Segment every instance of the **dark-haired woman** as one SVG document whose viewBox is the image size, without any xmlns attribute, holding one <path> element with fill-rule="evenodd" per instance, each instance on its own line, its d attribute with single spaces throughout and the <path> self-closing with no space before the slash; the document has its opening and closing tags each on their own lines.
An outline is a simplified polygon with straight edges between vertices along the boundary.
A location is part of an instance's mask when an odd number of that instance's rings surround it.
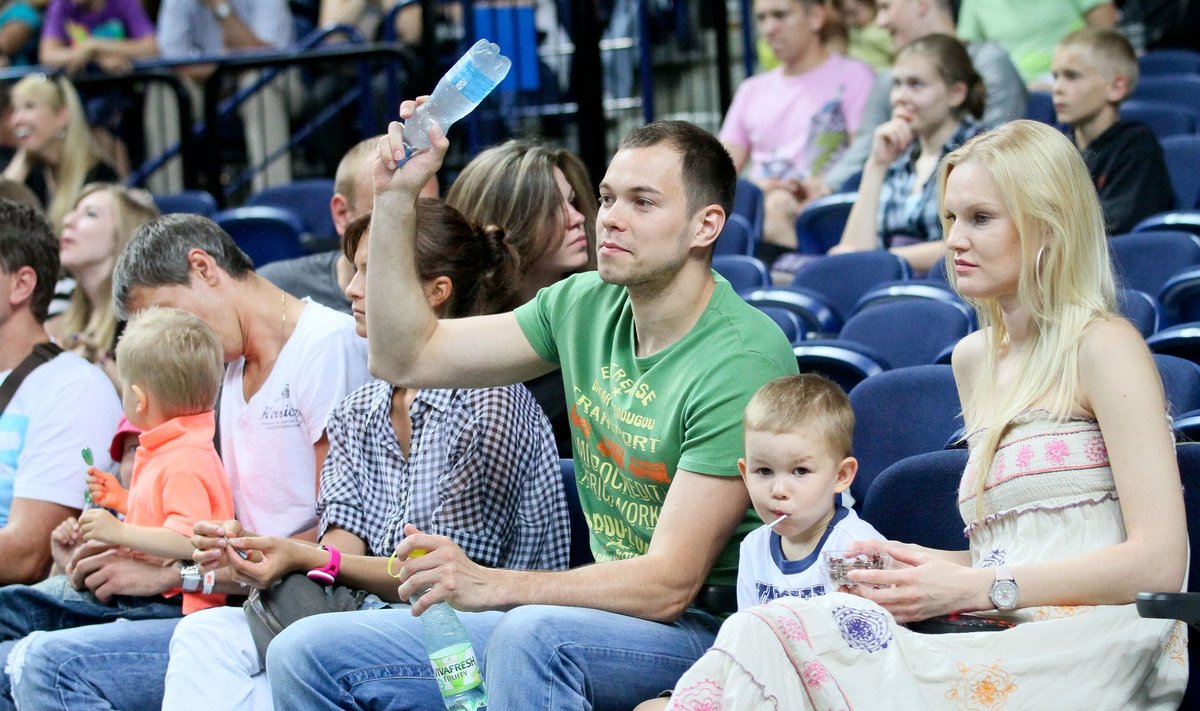
<svg viewBox="0 0 1200 711">
<path fill-rule="evenodd" d="M 894 60 L 891 96 L 893 118 L 876 129 L 870 156 L 864 168 L 857 198 L 839 244 L 830 250 L 830 254 L 873 250 L 882 247 L 907 260 L 916 272 L 926 272 L 942 257 L 943 244 L 934 176 L 943 157 L 981 131 L 975 120 L 982 116 L 987 92 L 962 43 L 949 35 L 933 34 L 921 38 L 904 47 Z"/>
</svg>

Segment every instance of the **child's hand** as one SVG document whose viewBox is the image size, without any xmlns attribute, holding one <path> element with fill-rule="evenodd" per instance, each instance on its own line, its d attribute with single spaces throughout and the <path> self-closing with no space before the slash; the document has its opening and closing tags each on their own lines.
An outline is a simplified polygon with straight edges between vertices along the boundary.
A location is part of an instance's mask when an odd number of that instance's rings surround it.
<svg viewBox="0 0 1200 711">
<path fill-rule="evenodd" d="M 122 525 L 110 512 L 104 509 L 90 509 L 81 515 L 79 521 L 84 540 L 89 541 L 100 541 L 110 543 L 120 543 L 118 539 Z"/>
<path fill-rule="evenodd" d="M 77 520 L 73 517 L 69 517 L 63 521 L 52 531 L 50 543 L 54 568 L 52 573 L 65 573 L 75 548 L 82 541 L 81 534 Z"/>
<path fill-rule="evenodd" d="M 123 514 L 127 513 L 128 495 L 128 490 L 121 486 L 118 479 L 111 474 L 89 467 L 87 483 L 89 492 L 93 502 L 98 506 L 111 509 Z"/>
</svg>

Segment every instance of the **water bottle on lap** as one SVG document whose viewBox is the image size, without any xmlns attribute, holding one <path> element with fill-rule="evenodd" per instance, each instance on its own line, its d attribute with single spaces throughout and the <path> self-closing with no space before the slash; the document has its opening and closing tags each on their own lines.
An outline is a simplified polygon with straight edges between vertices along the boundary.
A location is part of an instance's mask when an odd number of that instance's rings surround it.
<svg viewBox="0 0 1200 711">
<path fill-rule="evenodd" d="M 414 114 L 405 123 L 405 141 L 411 152 L 430 148 L 428 129 L 435 124 L 444 132 L 454 123 L 472 111 L 506 76 L 511 66 L 511 60 L 501 55 L 498 45 L 482 38 L 465 54 L 456 63 L 439 82 L 428 100 L 416 109 Z"/>
<path fill-rule="evenodd" d="M 470 639 L 454 610 L 448 603 L 443 601 L 427 608 L 421 616 L 424 641 L 444 703 L 449 711 L 486 711 L 488 703 L 479 665 Z M 423 555 L 426 551 L 414 550 L 411 557 Z M 410 598 L 413 603 L 422 595 L 423 591 Z"/>
</svg>

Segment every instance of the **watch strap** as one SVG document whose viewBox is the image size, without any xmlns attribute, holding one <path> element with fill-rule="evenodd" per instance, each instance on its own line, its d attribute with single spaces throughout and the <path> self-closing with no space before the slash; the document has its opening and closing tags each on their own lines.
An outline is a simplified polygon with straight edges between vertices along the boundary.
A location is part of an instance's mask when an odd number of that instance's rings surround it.
<svg viewBox="0 0 1200 711">
<path fill-rule="evenodd" d="M 330 556 L 329 560 L 325 566 L 314 568 L 308 571 L 306 575 L 309 579 L 324 585 L 332 585 L 336 578 L 340 569 L 341 556 L 340 552 L 336 547 L 328 545 L 321 545 L 320 547 L 329 552 Z"/>
<path fill-rule="evenodd" d="M 180 561 L 179 567 L 181 578 L 181 587 L 184 592 L 192 593 L 200 591 L 203 581 L 203 576 L 200 570 L 199 564 L 189 561 Z"/>
</svg>

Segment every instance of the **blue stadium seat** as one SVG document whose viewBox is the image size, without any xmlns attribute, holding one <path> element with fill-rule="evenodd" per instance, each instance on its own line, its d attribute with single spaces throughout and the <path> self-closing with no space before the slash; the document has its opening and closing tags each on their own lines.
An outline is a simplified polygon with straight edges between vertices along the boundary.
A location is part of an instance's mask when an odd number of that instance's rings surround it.
<svg viewBox="0 0 1200 711">
<path fill-rule="evenodd" d="M 944 365 L 925 365 L 887 371 L 864 380 L 848 393 L 856 417 L 853 450 L 859 464 L 859 471 L 849 490 L 857 502 L 862 502 L 876 477 L 889 466 L 909 456 L 941 450 L 953 434 L 962 428 L 958 395 L 951 367 Z"/>
<path fill-rule="evenodd" d="M 770 283 L 770 277 L 765 266 L 757 258 L 741 254 L 719 254 L 713 256 L 712 265 L 713 269 L 730 283 L 734 290 L 740 293 L 768 287 Z"/>
<path fill-rule="evenodd" d="M 1149 294 L 1159 294 L 1170 278 L 1191 268 L 1200 267 L 1200 238 L 1185 232 L 1171 232 L 1162 231 L 1130 233 L 1109 238 L 1108 243 L 1118 281 L 1118 286 L 1137 289 Z"/>
<path fill-rule="evenodd" d="M 301 242 L 304 227 L 292 212 L 274 207 L 243 207 L 226 210 L 216 214 L 213 218 L 250 257 L 256 268 L 275 261 L 295 258 L 306 254 Z"/>
<path fill-rule="evenodd" d="M 748 223 L 751 229 L 752 246 L 761 239 L 764 216 L 764 198 L 761 188 L 750 180 L 739 177 L 737 181 L 733 213 L 742 216 Z M 748 250 L 745 254 L 753 254 Z"/>
<path fill-rule="evenodd" d="M 891 368 L 933 364 L 940 353 L 973 331 L 971 315 L 962 305 L 928 299 L 906 299 L 881 303 L 858 312 L 847 321 L 839 335 L 839 340 L 862 344 L 881 356 Z"/>
<path fill-rule="evenodd" d="M 1142 77 L 1138 82 L 1129 100 L 1162 102 L 1179 106 L 1200 112 L 1200 75 L 1192 74 L 1162 74 Z"/>
<path fill-rule="evenodd" d="M 857 197 L 856 193 L 838 193 L 813 201 L 797 216 L 795 226 L 797 238 L 797 252 L 803 254 L 822 255 L 839 242 L 851 209 Z"/>
<path fill-rule="evenodd" d="M 1177 210 L 1191 210 L 1200 207 L 1200 135 L 1184 136 L 1178 135 L 1165 138 L 1160 141 L 1175 197 L 1175 206 Z"/>
<path fill-rule="evenodd" d="M 1139 331 L 1143 337 L 1147 337 L 1158 331 L 1161 321 L 1161 308 L 1157 300 L 1144 292 L 1134 289 L 1123 288 L 1118 290 L 1117 297 L 1119 313 L 1130 321 Z"/>
<path fill-rule="evenodd" d="M 210 218 L 217 213 L 218 209 L 217 203 L 211 194 L 202 190 L 187 190 L 177 193 L 152 195 L 153 201 L 162 214 L 185 213 L 194 214 Z"/>
<path fill-rule="evenodd" d="M 769 288 L 749 292 L 742 295 L 747 302 L 756 307 L 770 306 L 784 309 L 793 313 L 800 321 L 806 334 L 812 333 L 824 335 L 834 334 L 840 329 L 842 322 L 825 301 L 818 296 L 802 290 L 785 288 Z"/>
<path fill-rule="evenodd" d="M 853 313 L 860 298 L 874 287 L 887 282 L 910 279 L 911 269 L 905 260 L 886 251 L 879 250 L 826 256 L 801 266 L 793 278 L 791 286 L 809 290 L 824 298 L 843 322 Z"/>
<path fill-rule="evenodd" d="M 806 337 L 804 325 L 794 312 L 785 308 L 763 304 L 752 304 L 757 308 L 772 319 L 778 326 L 793 346 L 799 345 Z"/>
<path fill-rule="evenodd" d="M 1172 276 L 1158 294 L 1157 300 L 1161 304 L 1163 316 L 1163 326 L 1167 326 L 1200 321 L 1200 269 L 1193 269 Z"/>
<path fill-rule="evenodd" d="M 976 315 L 973 308 L 969 305 L 943 281 L 927 279 L 913 279 L 882 284 L 868 291 L 856 304 L 855 313 L 882 303 L 912 299 L 926 299 L 942 302 L 958 308 L 970 320 L 971 324 L 975 325 Z"/>
<path fill-rule="evenodd" d="M 964 449 L 945 449 L 904 458 L 888 467 L 875 478 L 862 505 L 862 518 L 873 525 L 885 538 L 941 550 L 965 550 L 970 546 L 964 534 L 964 524 L 958 510 L 958 487 L 969 453 Z"/>
<path fill-rule="evenodd" d="M 1057 120 L 1052 98 L 1049 92 L 1041 91 L 1030 91 L 1028 95 L 1025 118 L 1057 127 Z"/>
<path fill-rule="evenodd" d="M 1120 118 L 1143 122 L 1155 135 L 1160 140 L 1169 136 L 1195 134 L 1200 123 L 1200 112 L 1175 105 L 1157 101 L 1137 101 L 1131 100 L 1120 107 Z"/>
<path fill-rule="evenodd" d="M 815 373 L 825 376 L 840 386 L 843 390 L 850 392 L 862 382 L 882 373 L 888 368 L 880 359 L 864 353 L 862 347 L 855 344 L 843 344 L 837 341 L 821 341 L 817 342 L 803 342 L 793 348 L 800 373 Z"/>
<path fill-rule="evenodd" d="M 330 202 L 334 194 L 334 182 L 330 179 L 305 179 L 282 185 L 268 187 L 253 195 L 246 202 L 246 206 L 268 206 L 290 210 L 300 219 L 305 235 L 305 241 L 313 240 L 325 242 L 336 242 L 337 236 L 330 209 Z"/>
<path fill-rule="evenodd" d="M 1200 343 L 1194 341 L 1189 344 L 1177 343 L 1173 346 L 1168 344 L 1168 340 L 1180 334 L 1169 334 L 1163 339 L 1158 338 L 1167 331 L 1162 331 L 1146 340 L 1150 347 L 1163 384 L 1169 414 L 1173 415 L 1193 410 L 1200 409 L 1200 366 L 1194 360 L 1183 355 L 1186 348 L 1191 348 L 1193 355 L 1200 353 Z M 1154 342 L 1159 339 L 1162 349 Z M 1176 351 L 1172 351 L 1172 347 L 1178 347 Z"/>
<path fill-rule="evenodd" d="M 1140 74 L 1144 77 L 1166 74 L 1179 74 L 1200 73 L 1200 52 L 1183 49 L 1163 49 L 1151 51 L 1139 57 L 1138 61 Z"/>
<path fill-rule="evenodd" d="M 575 475 L 574 461 L 570 459 L 560 459 L 560 468 L 569 516 L 571 541 L 569 559 L 569 564 L 572 568 L 592 563 L 594 559 L 590 547 L 590 532 L 582 510 L 578 493 L 578 486 Z"/>
<path fill-rule="evenodd" d="M 1133 232 L 1154 231 L 1176 231 L 1189 232 L 1200 237 L 1200 210 L 1175 210 L 1150 216 L 1142 220 L 1133 228 Z"/>
<path fill-rule="evenodd" d="M 747 256 L 754 248 L 754 240 L 751 227 L 745 218 L 737 214 L 727 216 L 723 229 L 714 246 L 714 255 Z"/>
</svg>

